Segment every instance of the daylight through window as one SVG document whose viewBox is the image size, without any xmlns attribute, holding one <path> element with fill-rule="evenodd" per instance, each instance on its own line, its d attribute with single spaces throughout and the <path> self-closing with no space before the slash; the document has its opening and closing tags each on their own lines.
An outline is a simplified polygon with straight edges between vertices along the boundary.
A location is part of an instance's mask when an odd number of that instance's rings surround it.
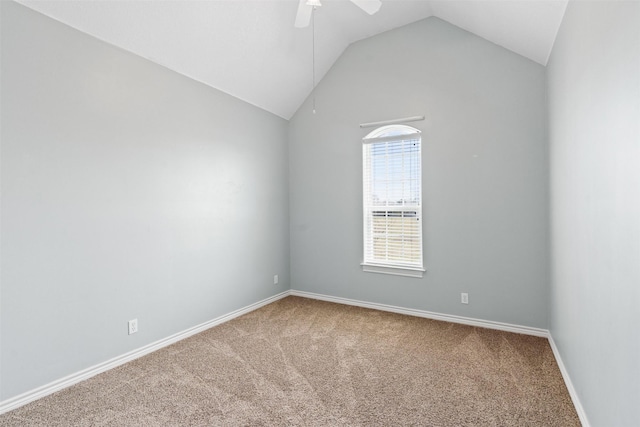
<svg viewBox="0 0 640 427">
<path fill-rule="evenodd" d="M 421 140 L 420 131 L 408 126 L 395 125 L 378 128 L 363 139 L 363 166 L 364 256 L 363 269 L 366 271 L 422 277 L 423 267 L 422 244 L 421 162 Z"/>
</svg>

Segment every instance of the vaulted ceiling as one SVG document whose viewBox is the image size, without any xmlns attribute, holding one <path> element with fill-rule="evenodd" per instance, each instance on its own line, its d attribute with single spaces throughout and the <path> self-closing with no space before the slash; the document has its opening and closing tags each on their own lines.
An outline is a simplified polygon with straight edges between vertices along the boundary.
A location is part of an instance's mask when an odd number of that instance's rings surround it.
<svg viewBox="0 0 640 427">
<path fill-rule="evenodd" d="M 67 1 L 17 0 L 22 4 L 84 32 L 232 95 L 287 119 L 291 117 L 312 90 L 312 28 L 293 28 L 299 0 L 217 0 L 209 1 L 177 0 L 131 1 L 85 0 Z M 327 72 L 350 43 L 432 16 L 442 19 L 541 64 L 546 64 L 568 0 L 382 0 L 382 6 L 377 14 L 370 16 L 346 0 L 322 0 L 323 6 L 316 11 L 316 83 Z"/>
</svg>

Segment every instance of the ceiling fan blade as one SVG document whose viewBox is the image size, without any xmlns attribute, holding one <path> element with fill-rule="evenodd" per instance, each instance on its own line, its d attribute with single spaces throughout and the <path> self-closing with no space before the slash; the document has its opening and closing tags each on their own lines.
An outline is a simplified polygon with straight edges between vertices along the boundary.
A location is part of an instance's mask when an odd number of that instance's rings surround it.
<svg viewBox="0 0 640 427">
<path fill-rule="evenodd" d="M 370 15 L 372 15 L 379 11 L 382 4 L 380 0 L 352 0 L 350 1 Z"/>
<path fill-rule="evenodd" d="M 295 21 L 295 28 L 301 28 L 308 27 L 311 19 L 312 7 L 306 4 L 306 0 L 300 0 Z"/>
</svg>

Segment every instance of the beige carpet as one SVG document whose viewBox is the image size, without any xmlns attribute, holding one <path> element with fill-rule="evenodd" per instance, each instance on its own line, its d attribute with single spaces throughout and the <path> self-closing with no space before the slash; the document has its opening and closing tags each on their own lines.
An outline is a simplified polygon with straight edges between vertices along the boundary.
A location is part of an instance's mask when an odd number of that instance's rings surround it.
<svg viewBox="0 0 640 427">
<path fill-rule="evenodd" d="M 294 297 L 289 297 L 1 416 L 1 426 L 349 426 L 576 426 L 580 424 L 546 339 L 471 327 Z"/>
</svg>

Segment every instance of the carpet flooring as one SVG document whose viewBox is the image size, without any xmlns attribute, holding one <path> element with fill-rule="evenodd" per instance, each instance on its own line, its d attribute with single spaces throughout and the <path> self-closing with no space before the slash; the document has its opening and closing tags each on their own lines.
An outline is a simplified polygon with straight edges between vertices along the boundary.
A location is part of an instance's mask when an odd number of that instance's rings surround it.
<svg viewBox="0 0 640 427">
<path fill-rule="evenodd" d="M 431 320 L 291 296 L 0 416 L 0 426 L 564 426 L 580 426 L 579 421 L 548 343 L 546 339 Z"/>
</svg>

